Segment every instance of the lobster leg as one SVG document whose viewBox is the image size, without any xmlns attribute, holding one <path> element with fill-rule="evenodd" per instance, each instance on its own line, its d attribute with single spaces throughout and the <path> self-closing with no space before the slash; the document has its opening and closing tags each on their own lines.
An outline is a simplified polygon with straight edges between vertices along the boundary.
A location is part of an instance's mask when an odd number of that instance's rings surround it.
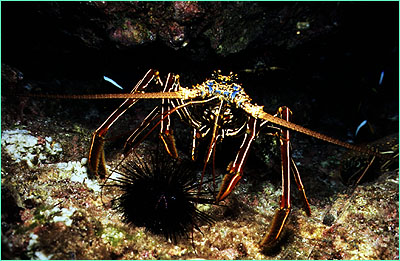
<svg viewBox="0 0 400 261">
<path fill-rule="evenodd" d="M 126 156 L 131 152 L 146 138 L 153 132 L 158 125 L 167 124 L 163 127 L 168 126 L 168 122 L 164 123 L 165 120 L 169 118 L 172 113 L 177 112 L 181 109 L 183 109 L 187 106 L 198 104 L 206 103 L 216 98 L 209 98 L 211 99 L 200 101 L 190 101 L 176 106 L 171 102 L 173 108 L 165 111 L 162 115 L 160 111 L 157 106 L 145 119 L 141 124 L 132 134 L 128 140 L 125 147 L 126 147 L 124 154 Z M 171 132 L 169 134 L 170 137 L 168 139 L 174 141 L 170 143 L 166 142 L 162 139 L 165 135 L 164 131 L 167 129 L 161 128 L 160 132 L 160 136 L 164 143 L 166 149 L 169 154 L 171 151 L 176 150 L 175 145 L 175 141 Z M 143 134 L 143 132 L 156 118 L 161 118 L 150 130 Z M 173 147 L 167 147 L 171 145 Z"/>
<path fill-rule="evenodd" d="M 293 174 L 300 194 L 303 200 L 304 208 L 305 211 L 308 216 L 310 216 L 311 215 L 311 211 L 309 203 L 305 193 L 305 190 L 300 177 L 300 174 L 295 163 L 293 159 L 291 157 L 291 169 Z"/>
<path fill-rule="evenodd" d="M 288 129 L 282 129 L 280 133 L 281 161 L 282 177 L 282 193 L 280 202 L 280 206 L 273 219 L 270 231 L 264 238 L 260 244 L 262 248 L 267 248 L 273 246 L 278 241 L 291 209 L 290 184 L 290 171 L 292 170 L 295 180 L 304 202 L 307 215 L 311 215 L 311 212 L 301 179 L 300 180 L 300 175 L 294 162 L 291 158 L 290 151 L 290 134 Z M 228 196 L 233 190 L 239 180 L 241 179 L 244 165 L 248 156 L 249 148 L 257 133 L 259 128 L 256 118 L 250 117 L 243 142 L 237 155 L 234 162 L 229 165 L 227 171 L 228 171 L 223 180 L 218 194 L 216 198 L 217 202 L 222 200 Z M 278 111 L 278 117 L 282 118 L 287 121 L 290 121 L 290 110 L 286 107 L 281 107 Z"/>
<path fill-rule="evenodd" d="M 192 160 L 195 161 L 197 157 L 196 149 L 198 142 L 197 140 L 199 135 L 197 130 L 198 129 L 194 128 L 193 129 L 192 135 L 193 134 L 192 138 L 192 142 L 191 157 Z"/>
<path fill-rule="evenodd" d="M 234 161 L 229 165 L 227 169 L 228 173 L 224 177 L 217 196 L 216 201 L 218 202 L 224 199 L 231 193 L 238 182 L 241 178 L 243 173 L 243 167 L 247 159 L 250 147 L 257 133 L 257 121 L 254 117 L 250 117 L 249 121 L 247 124 L 247 130 L 243 141 L 241 145 L 238 153 Z"/>
<path fill-rule="evenodd" d="M 124 147 L 125 147 L 124 154 L 126 156 L 138 146 L 154 129 L 154 127 L 149 131 L 147 133 L 143 133 L 146 128 L 156 119 L 160 119 L 160 122 L 155 125 L 160 124 L 161 127 L 159 135 L 161 140 L 162 140 L 166 150 L 173 158 L 178 158 L 177 150 L 175 145 L 175 141 L 174 137 L 172 133 L 171 122 L 171 114 L 169 113 L 171 110 L 171 103 L 169 99 L 162 99 L 162 104 L 160 110 L 160 106 L 155 107 L 146 117 L 140 125 L 135 129 L 127 140 Z M 179 87 L 178 77 L 172 74 L 168 74 L 165 86 L 162 92 L 178 91 Z"/>
<path fill-rule="evenodd" d="M 129 155 L 131 151 L 133 151 L 136 147 L 138 145 L 141 143 L 141 139 L 139 139 L 140 136 L 143 132 L 151 123 L 152 122 L 160 116 L 159 107 L 160 106 L 157 106 L 149 113 L 141 123 L 131 134 L 127 140 L 124 145 L 124 154 L 125 156 Z"/>
<path fill-rule="evenodd" d="M 112 124 L 129 108 L 139 100 L 127 98 L 107 119 L 93 134 L 92 138 L 89 152 L 88 161 L 89 170 L 96 175 L 98 175 L 103 179 L 105 178 L 107 171 L 106 171 L 104 151 L 104 138 Z M 155 78 L 159 79 L 159 72 L 150 69 L 142 79 L 137 84 L 132 90 L 131 93 L 142 91 L 146 88 L 151 81 Z"/>
<path fill-rule="evenodd" d="M 291 209 L 290 184 L 290 174 L 291 166 L 293 166 L 295 170 L 294 173 L 299 189 L 301 187 L 303 192 L 304 198 L 307 204 L 309 210 L 309 206 L 301 182 L 299 174 L 296 167 L 292 162 L 290 154 L 290 135 L 288 129 L 280 130 L 281 163 L 282 175 L 282 193 L 280 202 L 280 206 L 275 215 L 273 219 L 269 233 L 265 236 L 260 245 L 263 248 L 268 248 L 274 246 L 278 240 L 280 236 Z M 290 117 L 291 111 L 286 107 L 281 107 L 278 111 L 278 116 L 282 118 L 287 121 L 290 121 Z"/>
<path fill-rule="evenodd" d="M 166 118 L 161 122 L 160 137 L 164 144 L 165 148 L 169 154 L 174 158 L 178 158 L 178 154 L 175 143 L 175 139 L 173 135 L 173 131 L 171 127 L 171 118 L 170 114 L 167 114 Z M 168 74 L 164 90 L 162 91 L 164 92 L 179 91 L 179 75 Z M 162 99 L 161 115 L 164 116 L 167 112 L 171 110 L 171 101 L 168 99 Z"/>
<path fill-rule="evenodd" d="M 213 185 L 215 189 L 215 154 L 216 146 L 217 142 L 220 137 L 219 133 L 221 116 L 220 113 L 224 101 L 221 101 L 220 104 L 219 108 L 215 116 L 215 119 L 213 127 L 211 140 L 206 157 L 205 158 L 200 184 L 199 189 L 199 194 L 201 190 L 201 184 L 202 184 L 207 165 L 212 155 L 212 164 L 213 164 L 212 168 L 213 180 Z M 192 151 L 193 153 L 193 149 L 192 147 Z"/>
</svg>

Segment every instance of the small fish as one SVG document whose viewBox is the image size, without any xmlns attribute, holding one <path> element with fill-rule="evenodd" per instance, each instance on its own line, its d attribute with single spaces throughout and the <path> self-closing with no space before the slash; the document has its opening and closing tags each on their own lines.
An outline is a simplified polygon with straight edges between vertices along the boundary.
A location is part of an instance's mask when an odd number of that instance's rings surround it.
<svg viewBox="0 0 400 261">
<path fill-rule="evenodd" d="M 355 134 L 356 137 L 358 133 L 362 126 L 363 127 L 365 124 L 366 126 L 367 120 L 362 121 L 361 123 L 357 128 Z"/>
<path fill-rule="evenodd" d="M 115 86 L 121 89 L 122 89 L 124 88 L 120 86 L 120 85 L 110 78 L 106 76 L 103 76 L 104 80 L 105 80 L 111 83 Z"/>
<path fill-rule="evenodd" d="M 379 85 L 381 85 L 383 80 L 384 74 L 384 72 L 383 69 L 380 75 Z"/>
</svg>

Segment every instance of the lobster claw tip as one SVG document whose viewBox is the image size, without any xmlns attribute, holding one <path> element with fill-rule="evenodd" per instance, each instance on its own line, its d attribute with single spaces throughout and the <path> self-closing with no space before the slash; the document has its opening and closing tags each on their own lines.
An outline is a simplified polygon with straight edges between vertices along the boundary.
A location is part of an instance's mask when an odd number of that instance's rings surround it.
<svg viewBox="0 0 400 261">
<path fill-rule="evenodd" d="M 217 203 L 221 201 L 231 194 L 230 193 L 234 190 L 234 189 L 236 185 L 241 178 L 242 176 L 241 177 L 240 173 L 232 174 L 234 173 L 229 173 L 227 174 L 226 174 L 221 185 L 220 191 L 219 192 L 216 198 L 216 201 Z"/>
</svg>

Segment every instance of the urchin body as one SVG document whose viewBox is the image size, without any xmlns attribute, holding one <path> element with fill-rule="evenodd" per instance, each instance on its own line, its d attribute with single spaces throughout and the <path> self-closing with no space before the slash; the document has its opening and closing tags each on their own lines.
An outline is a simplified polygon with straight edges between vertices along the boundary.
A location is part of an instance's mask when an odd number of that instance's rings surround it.
<svg viewBox="0 0 400 261">
<path fill-rule="evenodd" d="M 123 214 L 125 222 L 137 226 L 144 227 L 151 232 L 155 234 L 163 234 L 166 238 L 176 242 L 179 237 L 188 236 L 193 229 L 199 229 L 200 222 L 211 223 L 213 219 L 203 212 L 199 211 L 196 207 L 196 203 L 213 203 L 212 199 L 199 194 L 196 188 L 198 185 L 196 175 L 188 162 L 175 160 L 168 157 L 164 157 L 158 152 L 147 161 L 142 161 L 137 155 L 134 160 L 125 163 L 122 167 L 121 175 L 117 180 L 116 186 L 120 187 L 122 191 L 122 195 L 114 200 L 115 208 Z"/>
</svg>

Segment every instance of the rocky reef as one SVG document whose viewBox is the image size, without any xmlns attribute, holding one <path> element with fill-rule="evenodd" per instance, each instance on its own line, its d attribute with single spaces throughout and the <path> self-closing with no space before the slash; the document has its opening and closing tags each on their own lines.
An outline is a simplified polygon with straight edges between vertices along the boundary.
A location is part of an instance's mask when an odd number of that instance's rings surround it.
<svg viewBox="0 0 400 261">
<path fill-rule="evenodd" d="M 399 259 L 398 86 L 398 2 L 340 2 L 318 3 L 296 2 L 93 2 L 2 2 L 2 30 L 1 101 L 2 259 Z M 200 207 L 216 221 L 212 224 L 201 224 L 191 237 L 179 240 L 176 244 L 141 228 L 123 223 L 123 215 L 114 209 L 111 202 L 118 196 L 118 190 L 103 186 L 102 181 L 87 172 L 87 159 L 91 135 L 120 104 L 122 100 L 69 100 L 41 99 L 15 96 L 24 93 L 89 94 L 129 92 L 150 68 L 159 69 L 163 81 L 169 72 L 180 74 L 181 85 L 189 87 L 203 81 L 218 69 L 227 74 L 233 70 L 255 103 L 264 105 L 264 111 L 274 114 L 279 106 L 288 105 L 293 112 L 293 122 L 345 141 L 360 144 L 370 143 L 394 156 L 389 163 L 378 159 L 358 184 L 353 182 L 371 160 L 368 156 L 351 155 L 345 149 L 292 132 L 293 157 L 299 169 L 311 207 L 312 217 L 305 216 L 296 188 L 292 188 L 293 208 L 281 243 L 270 251 L 260 251 L 258 244 L 266 233 L 277 208 L 281 191 L 279 150 L 273 137 L 260 133 L 253 146 L 241 182 L 233 194 L 218 206 Z M 159 102 L 146 100 L 139 102 L 122 116 L 110 130 L 105 148 L 107 165 L 110 171 L 120 163 L 125 138 Z M 221 176 L 239 148 L 242 137 L 217 144 L 215 173 Z M 191 138 L 190 128 L 176 119 L 175 134 L 179 154 L 189 158 Z M 137 154 L 146 155 L 158 140 L 155 134 L 145 140 L 137 150 Z M 122 86 L 123 91 L 102 79 L 109 77 Z M 351 168 L 344 170 L 350 161 Z"/>
</svg>

